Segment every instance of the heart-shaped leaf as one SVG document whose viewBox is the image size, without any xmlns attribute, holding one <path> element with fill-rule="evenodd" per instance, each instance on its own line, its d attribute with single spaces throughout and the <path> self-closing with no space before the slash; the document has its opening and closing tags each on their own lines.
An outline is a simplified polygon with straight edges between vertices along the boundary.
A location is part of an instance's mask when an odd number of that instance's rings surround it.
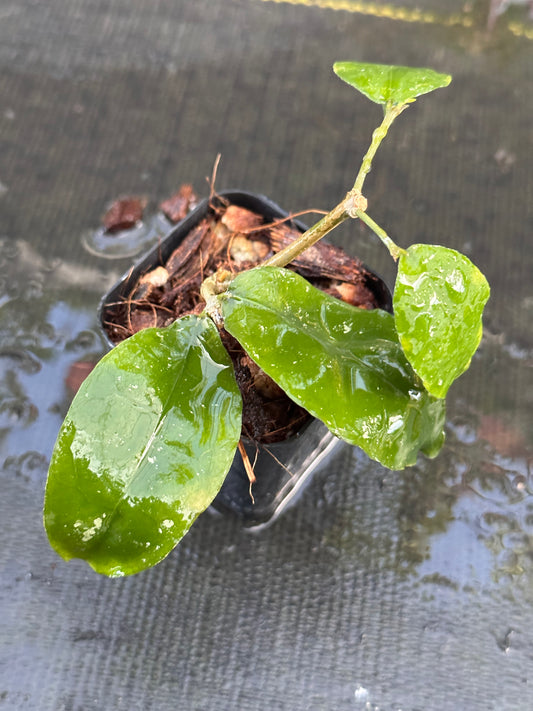
<svg viewBox="0 0 533 711">
<path fill-rule="evenodd" d="M 402 468 L 415 462 L 419 449 L 434 457 L 443 443 L 444 403 L 428 395 L 404 356 L 395 331 L 393 317 L 384 311 L 359 309 L 336 299 L 312 287 L 305 279 L 286 269 L 263 267 L 239 274 L 220 298 L 225 327 L 240 342 L 257 364 L 281 386 L 290 397 L 322 421 L 339 437 L 362 448 L 371 457 L 391 468 Z"/>
<path fill-rule="evenodd" d="M 145 329 L 117 346 L 101 360 L 79 389 L 59 434 L 51 462 L 45 497 L 45 524 L 52 546 L 66 559 L 77 557 L 85 559 L 97 572 L 117 576 L 134 573 L 158 563 L 170 552 L 187 531 L 199 513 L 209 505 L 219 490 L 231 465 L 240 436 L 242 402 L 229 357 L 223 346 L 216 328 L 208 317 L 189 316 L 178 320 L 167 329 Z"/>
<path fill-rule="evenodd" d="M 393 301 L 396 326 L 403 349 L 412 366 L 422 379 L 427 390 L 438 397 L 444 397 L 452 382 L 467 369 L 481 339 L 482 333 L 482 312 L 490 294 L 490 288 L 483 274 L 467 257 L 452 249 L 434 245 L 414 244 L 400 257 Z"/>
<path fill-rule="evenodd" d="M 336 74 L 343 80 L 358 90 L 374 102 L 386 105 L 404 104 L 414 101 L 418 96 L 446 86 L 451 82 L 451 76 L 439 73 L 431 69 L 355 62 L 336 62 L 333 67 Z"/>
</svg>

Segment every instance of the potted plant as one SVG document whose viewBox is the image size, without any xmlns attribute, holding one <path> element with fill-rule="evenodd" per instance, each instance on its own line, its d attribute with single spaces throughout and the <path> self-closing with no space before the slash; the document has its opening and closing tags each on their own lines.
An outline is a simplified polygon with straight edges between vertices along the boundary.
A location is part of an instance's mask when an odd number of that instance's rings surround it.
<svg viewBox="0 0 533 711">
<path fill-rule="evenodd" d="M 485 277 L 464 255 L 445 247 L 417 243 L 404 250 L 370 217 L 362 190 L 376 151 L 395 119 L 420 95 L 448 85 L 452 77 L 430 70 L 340 61 L 333 66 L 338 76 L 384 108 L 384 119 L 374 132 L 354 184 L 340 203 L 309 229 L 258 265 L 235 272 L 220 268 L 201 283 L 201 305 L 166 326 L 145 327 L 109 351 L 81 386 L 61 428 L 51 461 L 45 497 L 44 518 L 51 545 L 66 559 L 82 557 L 98 572 L 113 576 L 132 574 L 157 563 L 169 553 L 218 494 L 241 441 L 243 402 L 225 335 L 299 407 L 322 422 L 333 435 L 360 447 L 373 459 L 398 470 L 414 463 L 420 451 L 434 457 L 442 446 L 446 393 L 452 382 L 467 369 L 481 338 L 483 309 L 490 293 Z M 399 266 L 393 297 L 393 315 L 382 308 L 369 309 L 355 306 L 316 288 L 289 267 L 330 231 L 347 218 L 360 219 L 376 233 Z"/>
<path fill-rule="evenodd" d="M 103 298 L 99 310 L 100 326 L 110 347 L 148 326 L 170 326 L 174 320 L 190 313 L 201 313 L 206 304 L 200 296 L 202 281 L 223 269 L 233 274 L 258 265 L 308 229 L 298 220 L 288 220 L 288 214 L 267 198 L 250 192 L 228 190 L 215 194 L 213 187 L 210 197 L 202 201 L 159 243 L 142 258 Z M 239 345 L 225 330 L 219 331 L 232 360 L 242 398 L 242 435 L 234 461 L 211 507 L 237 514 L 245 526 L 256 528 L 270 521 L 284 509 L 315 469 L 341 443 L 326 426 L 294 402 L 259 368 Z M 292 261 L 290 268 L 303 276 L 313 285 L 356 306 L 392 311 L 392 297 L 385 283 L 357 259 L 350 257 L 340 248 L 321 242 Z M 181 205 L 190 193 L 190 186 L 183 186 L 169 203 Z"/>
</svg>

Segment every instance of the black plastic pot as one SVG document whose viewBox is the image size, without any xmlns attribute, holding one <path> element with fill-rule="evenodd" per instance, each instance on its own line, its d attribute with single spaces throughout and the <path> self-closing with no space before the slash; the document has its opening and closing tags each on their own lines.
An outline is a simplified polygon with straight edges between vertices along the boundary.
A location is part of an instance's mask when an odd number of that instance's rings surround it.
<svg viewBox="0 0 533 711">
<path fill-rule="evenodd" d="M 238 451 L 222 488 L 213 503 L 213 507 L 220 511 L 229 510 L 241 517 L 246 526 L 260 526 L 270 521 L 281 512 L 309 478 L 311 474 L 337 446 L 340 442 L 319 420 L 311 420 L 299 434 L 285 441 L 257 447 L 252 441 L 245 444 L 257 480 L 253 488 L 254 503 L 250 497 L 249 482 L 241 457 Z M 99 320 L 109 346 L 114 347 L 105 330 L 106 313 L 110 306 L 125 300 L 140 277 L 166 261 L 191 230 L 206 216 L 209 210 L 209 200 L 205 199 L 183 220 L 174 227 L 162 241 L 143 256 L 102 299 L 99 310 Z M 287 217 L 287 213 L 266 197 L 242 191 L 230 190 L 219 194 L 225 201 L 261 214 L 268 222 Z M 391 309 L 391 295 L 385 283 L 373 274 L 372 289 L 381 307 L 387 310 Z M 303 232 L 307 228 L 296 219 L 292 224 Z"/>
</svg>

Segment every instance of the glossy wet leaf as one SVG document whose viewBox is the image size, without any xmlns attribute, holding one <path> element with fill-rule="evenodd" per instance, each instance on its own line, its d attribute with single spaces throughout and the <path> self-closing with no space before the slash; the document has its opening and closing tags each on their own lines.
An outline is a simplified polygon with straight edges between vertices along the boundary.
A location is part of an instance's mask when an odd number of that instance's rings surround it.
<svg viewBox="0 0 533 711">
<path fill-rule="evenodd" d="M 333 67 L 336 74 L 343 80 L 358 90 L 374 102 L 385 105 L 391 105 L 408 103 L 414 101 L 418 96 L 446 86 L 451 82 L 451 76 L 439 73 L 431 69 L 377 64 L 354 62 L 336 62 Z"/>
<path fill-rule="evenodd" d="M 415 243 L 400 257 L 393 301 L 396 326 L 402 346 L 409 360 L 429 391 L 439 397 L 444 397 L 452 382 L 467 369 L 481 339 L 482 333 L 482 313 L 490 292 L 489 285 L 481 272 L 467 257 L 454 250 L 438 246 Z"/>
<path fill-rule="evenodd" d="M 392 315 L 379 310 L 369 311 L 356 308 L 325 294 L 291 271 L 272 267 L 264 267 L 238 275 L 220 300 L 226 329 L 241 342 L 250 355 L 293 399 L 326 424 L 331 431 L 346 441 L 359 446 L 373 458 L 392 468 L 402 468 L 415 462 L 420 449 L 434 457 L 443 442 L 444 404 L 427 393 L 404 356 L 397 338 Z"/>
<path fill-rule="evenodd" d="M 190 316 L 179 320 L 167 329 L 145 329 L 123 342 L 104 357 L 81 386 L 62 426 L 51 461 L 45 499 L 45 524 L 52 546 L 66 559 L 82 557 L 98 572 L 113 576 L 135 573 L 157 563 L 169 553 L 218 492 L 231 465 L 240 434 L 242 402 L 229 358 L 221 342 L 217 329 L 209 318 Z"/>
</svg>

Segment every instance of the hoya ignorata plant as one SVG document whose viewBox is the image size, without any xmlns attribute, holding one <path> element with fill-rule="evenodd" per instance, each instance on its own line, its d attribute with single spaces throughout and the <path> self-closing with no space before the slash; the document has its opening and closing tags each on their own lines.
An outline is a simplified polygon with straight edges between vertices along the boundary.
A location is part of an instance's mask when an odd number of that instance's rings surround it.
<svg viewBox="0 0 533 711">
<path fill-rule="evenodd" d="M 443 246 L 420 244 L 401 249 L 369 215 L 362 187 L 379 145 L 395 119 L 420 95 L 448 85 L 452 77 L 431 70 L 341 61 L 333 69 L 340 78 L 383 107 L 384 116 L 373 137 L 354 184 L 343 200 L 303 235 L 260 266 L 236 275 L 218 274 L 206 280 L 201 291 L 207 305 L 201 315 L 180 318 L 167 328 L 145 328 L 110 351 L 83 382 L 65 418 L 52 456 L 46 490 L 44 520 L 50 543 L 63 558 L 84 558 L 97 572 L 112 576 L 132 574 L 158 563 L 171 551 L 216 496 L 231 465 L 241 434 L 242 400 L 229 357 L 218 333 L 222 325 L 245 349 L 252 359 L 293 399 L 343 440 L 360 447 L 372 458 L 390 468 L 401 469 L 414 463 L 420 451 L 431 457 L 437 454 L 444 440 L 445 396 L 452 382 L 467 369 L 481 338 L 483 308 L 490 294 L 486 279 L 466 256 Z M 394 315 L 378 309 L 369 311 L 346 304 L 312 287 L 305 279 L 284 267 L 347 218 L 359 218 L 379 236 L 399 265 L 393 299 Z"/>
</svg>

